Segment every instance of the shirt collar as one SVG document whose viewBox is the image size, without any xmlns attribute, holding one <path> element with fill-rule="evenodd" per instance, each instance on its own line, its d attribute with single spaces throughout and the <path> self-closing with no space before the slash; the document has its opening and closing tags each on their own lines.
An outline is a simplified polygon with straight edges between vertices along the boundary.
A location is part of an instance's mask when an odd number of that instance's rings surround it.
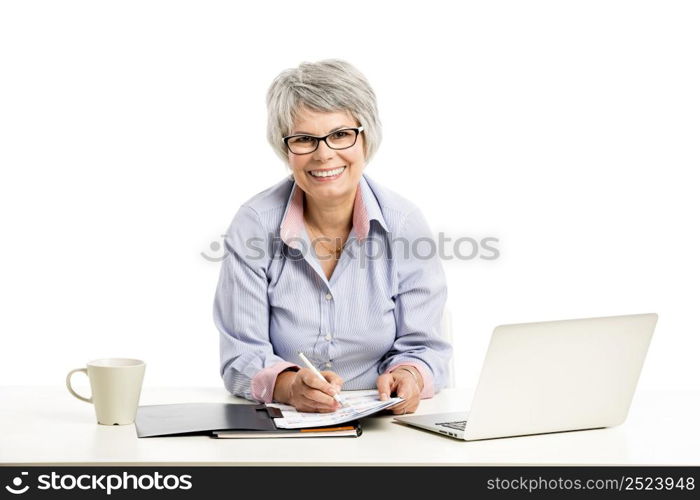
<svg viewBox="0 0 700 500">
<path fill-rule="evenodd" d="M 360 180 L 353 207 L 353 228 L 356 238 L 361 242 L 365 240 L 369 234 L 371 220 L 376 220 L 387 232 L 388 230 L 378 202 L 363 174 Z M 294 247 L 293 239 L 302 238 L 305 233 L 303 211 L 303 192 L 295 182 L 290 193 L 280 227 L 280 236 L 283 242 L 289 246 Z"/>
</svg>

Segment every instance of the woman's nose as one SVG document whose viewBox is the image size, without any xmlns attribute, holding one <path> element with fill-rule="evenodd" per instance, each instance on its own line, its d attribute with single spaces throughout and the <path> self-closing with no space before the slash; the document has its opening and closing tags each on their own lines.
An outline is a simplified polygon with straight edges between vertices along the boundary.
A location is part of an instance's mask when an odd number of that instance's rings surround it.
<svg viewBox="0 0 700 500">
<path fill-rule="evenodd" d="M 329 159 L 334 155 L 334 150 L 327 145 L 325 141 L 320 141 L 318 147 L 312 156 L 314 160 L 321 161 Z"/>
</svg>

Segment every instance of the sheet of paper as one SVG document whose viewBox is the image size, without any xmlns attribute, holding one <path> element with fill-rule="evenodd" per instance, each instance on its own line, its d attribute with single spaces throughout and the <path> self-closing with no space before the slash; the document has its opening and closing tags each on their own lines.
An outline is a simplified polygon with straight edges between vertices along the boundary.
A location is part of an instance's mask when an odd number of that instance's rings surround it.
<svg viewBox="0 0 700 500">
<path fill-rule="evenodd" d="M 395 397 L 385 401 L 380 401 L 377 389 L 376 390 L 356 391 L 341 392 L 340 396 L 346 406 L 331 413 L 312 413 L 300 412 L 291 406 L 280 404 L 267 404 L 282 410 L 283 418 L 274 418 L 276 427 L 289 429 L 324 426 L 339 424 L 365 417 L 401 402 L 403 398 Z"/>
</svg>

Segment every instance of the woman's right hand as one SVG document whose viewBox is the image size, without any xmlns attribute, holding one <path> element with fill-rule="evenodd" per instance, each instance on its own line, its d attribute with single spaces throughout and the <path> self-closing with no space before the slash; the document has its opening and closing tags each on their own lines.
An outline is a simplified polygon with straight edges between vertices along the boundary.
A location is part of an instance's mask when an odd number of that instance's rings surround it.
<svg viewBox="0 0 700 500">
<path fill-rule="evenodd" d="M 327 381 L 320 380 L 310 369 L 302 368 L 297 371 L 286 371 L 279 374 L 276 381 L 273 397 L 275 401 L 281 402 L 295 407 L 296 410 L 303 412 L 315 412 L 324 413 L 336 411 L 342 406 L 332 397 L 340 391 L 344 380 L 333 371 L 322 371 L 321 373 Z"/>
</svg>

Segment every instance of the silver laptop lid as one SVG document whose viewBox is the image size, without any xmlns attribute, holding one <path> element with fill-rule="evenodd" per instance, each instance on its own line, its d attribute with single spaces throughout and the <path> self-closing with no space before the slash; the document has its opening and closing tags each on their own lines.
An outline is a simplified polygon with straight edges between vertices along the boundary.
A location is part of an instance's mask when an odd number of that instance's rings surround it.
<svg viewBox="0 0 700 500">
<path fill-rule="evenodd" d="M 480 439 L 612 426 L 620 424 L 625 420 L 657 319 L 656 313 L 635 315 L 504 325 L 496 327 L 492 336 L 470 412 L 465 439 Z"/>
</svg>

